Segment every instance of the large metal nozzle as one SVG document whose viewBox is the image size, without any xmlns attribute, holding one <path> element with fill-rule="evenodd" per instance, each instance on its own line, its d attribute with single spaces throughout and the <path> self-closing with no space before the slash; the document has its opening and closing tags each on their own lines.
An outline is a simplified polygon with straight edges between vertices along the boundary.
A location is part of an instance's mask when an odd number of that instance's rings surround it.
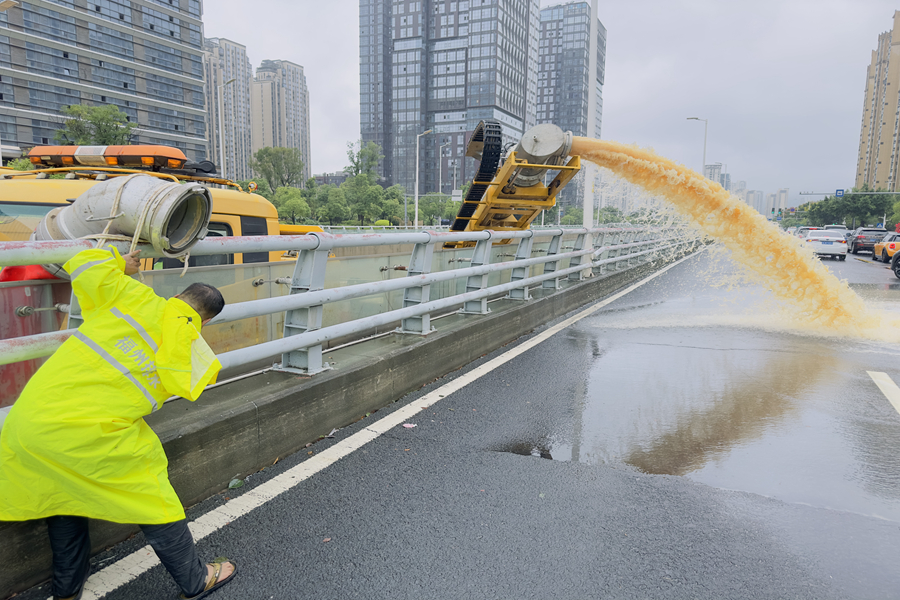
<svg viewBox="0 0 900 600">
<path fill-rule="evenodd" d="M 517 159 L 525 159 L 529 164 L 560 165 L 564 164 L 572 146 L 572 133 L 563 131 L 560 127 L 552 124 L 542 124 L 529 129 L 525 134 L 515 149 Z M 530 187 L 542 181 L 547 170 L 526 168 L 519 171 L 515 179 L 515 185 L 519 187 Z"/>
<path fill-rule="evenodd" d="M 39 241 L 70 240 L 99 236 L 110 222 L 108 234 L 139 238 L 150 242 L 157 251 L 170 258 L 184 255 L 195 243 L 206 235 L 212 208 L 211 196 L 207 188 L 195 183 L 180 184 L 146 175 L 128 177 L 117 177 L 109 181 L 98 183 L 80 196 L 69 206 L 54 209 L 40 222 L 31 239 Z M 68 274 L 57 264 L 44 266 L 57 276 L 68 280 Z"/>
</svg>

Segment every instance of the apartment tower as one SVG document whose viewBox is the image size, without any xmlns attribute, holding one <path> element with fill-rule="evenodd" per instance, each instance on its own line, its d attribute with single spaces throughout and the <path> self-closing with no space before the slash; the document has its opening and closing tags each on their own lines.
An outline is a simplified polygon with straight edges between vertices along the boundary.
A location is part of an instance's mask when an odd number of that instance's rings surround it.
<svg viewBox="0 0 900 600">
<path fill-rule="evenodd" d="M 600 138 L 602 118 L 602 90 L 605 73 L 606 28 L 597 20 L 596 37 L 592 40 L 591 29 L 592 8 L 589 2 L 577 1 L 546 7 L 540 11 L 540 24 L 537 123 L 552 123 L 577 136 Z M 584 190 L 585 173 L 583 169 L 563 191 L 558 199 L 559 206 L 581 206 Z M 595 90 L 593 107 L 591 105 L 591 86 Z M 591 63 L 593 53 L 596 65 L 592 74 Z M 595 116 L 591 124 L 591 112 Z"/>
<path fill-rule="evenodd" d="M 892 30 L 879 34 L 877 48 L 872 51 L 870 64 L 867 68 L 866 85 L 860 137 L 858 161 L 855 185 L 859 187 L 866 185 L 873 190 L 898 191 L 898 169 L 900 165 L 900 91 L 900 11 L 894 11 Z M 895 47 L 898 56 L 894 58 Z"/>
<path fill-rule="evenodd" d="M 250 100 L 251 94 L 252 68 L 243 45 L 221 38 L 209 38 L 204 40 L 204 67 L 207 85 L 206 92 L 208 110 L 209 158 L 217 165 L 219 175 L 236 180 L 245 180 L 251 178 L 249 163 L 252 149 Z"/>
<path fill-rule="evenodd" d="M 0 13 L 0 136 L 4 145 L 23 148 L 54 143 L 54 135 L 65 119 L 60 110 L 69 105 L 117 105 L 137 127 L 133 143 L 172 145 L 181 149 L 192 160 L 207 159 L 206 100 L 204 92 L 202 0 L 133 0 L 117 2 L 109 0 L 29 0 Z"/>
<path fill-rule="evenodd" d="M 263 60 L 251 85 L 252 145 L 253 154 L 263 147 L 287 147 L 300 149 L 303 165 L 303 181 L 309 179 L 312 173 L 310 143 L 309 99 L 306 80 L 302 66 L 283 60 Z"/>
</svg>

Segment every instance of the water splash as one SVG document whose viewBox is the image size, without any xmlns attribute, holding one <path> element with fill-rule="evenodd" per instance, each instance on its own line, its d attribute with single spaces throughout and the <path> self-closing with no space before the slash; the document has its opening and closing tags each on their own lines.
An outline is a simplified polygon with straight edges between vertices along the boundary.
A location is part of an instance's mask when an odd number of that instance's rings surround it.
<svg viewBox="0 0 900 600">
<path fill-rule="evenodd" d="M 731 251 L 734 260 L 745 267 L 776 295 L 794 305 L 799 328 L 824 328 L 842 335 L 898 342 L 900 338 L 900 322 L 880 312 L 869 309 L 844 281 L 839 280 L 796 238 L 788 236 L 755 210 L 731 195 L 718 184 L 707 179 L 690 169 L 645 149 L 616 142 L 574 137 L 571 153 L 607 169 L 619 176 L 665 199 L 704 233 L 714 238 Z"/>
</svg>

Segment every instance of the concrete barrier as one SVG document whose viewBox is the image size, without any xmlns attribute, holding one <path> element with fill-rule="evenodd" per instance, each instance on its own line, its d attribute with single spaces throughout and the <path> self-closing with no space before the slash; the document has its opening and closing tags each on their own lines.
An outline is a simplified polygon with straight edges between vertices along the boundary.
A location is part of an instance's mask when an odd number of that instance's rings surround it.
<svg viewBox="0 0 900 600">
<path fill-rule="evenodd" d="M 183 503 L 188 507 L 226 488 L 233 475 L 248 475 L 304 447 L 335 428 L 343 427 L 415 390 L 550 321 L 612 293 L 680 258 L 672 255 L 662 260 L 578 282 L 564 282 L 561 292 L 534 289 L 531 301 L 502 300 L 494 303 L 489 315 L 454 315 L 436 323 L 438 330 L 424 337 L 395 334 L 326 353 L 327 360 L 336 362 L 336 368 L 311 377 L 275 372 L 261 373 L 208 391 L 195 403 L 177 400 L 146 419 L 162 440 L 169 460 L 170 478 Z M 0 522 L 0 599 L 48 579 L 51 557 L 44 521 Z M 92 520 L 91 531 L 94 553 L 109 547 L 138 531 L 136 527 Z"/>
</svg>

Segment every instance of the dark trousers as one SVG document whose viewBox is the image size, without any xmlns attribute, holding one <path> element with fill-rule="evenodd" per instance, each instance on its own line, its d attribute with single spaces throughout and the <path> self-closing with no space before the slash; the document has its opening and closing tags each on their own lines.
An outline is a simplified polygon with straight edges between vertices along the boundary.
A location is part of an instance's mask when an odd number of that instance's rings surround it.
<svg viewBox="0 0 900 600">
<path fill-rule="evenodd" d="M 64 598 L 78 594 L 89 574 L 90 543 L 87 517 L 55 516 L 47 519 L 53 562 L 52 594 L 57 597 Z M 186 519 L 172 523 L 160 525 L 140 525 L 145 537 L 177 584 L 188 598 L 204 591 L 207 574 L 206 566 L 200 561 Z"/>
</svg>

